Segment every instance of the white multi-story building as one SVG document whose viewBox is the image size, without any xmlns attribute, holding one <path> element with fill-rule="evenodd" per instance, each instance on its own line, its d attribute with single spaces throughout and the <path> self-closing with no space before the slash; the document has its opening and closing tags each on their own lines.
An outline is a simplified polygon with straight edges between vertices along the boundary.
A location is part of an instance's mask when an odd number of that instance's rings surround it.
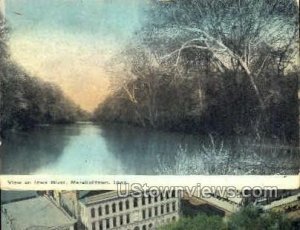
<svg viewBox="0 0 300 230">
<path fill-rule="evenodd" d="M 88 196 L 80 200 L 79 200 L 81 224 L 81 228 L 92 230 L 121 229 L 142 230 L 155 229 L 159 226 L 175 221 L 179 218 L 180 206 L 180 199 L 179 194 L 176 190 L 168 192 L 152 194 L 154 193 L 152 191 L 150 196 L 149 193 L 139 194 L 133 192 L 125 196 L 119 196 L 116 190 L 92 196 Z"/>
</svg>

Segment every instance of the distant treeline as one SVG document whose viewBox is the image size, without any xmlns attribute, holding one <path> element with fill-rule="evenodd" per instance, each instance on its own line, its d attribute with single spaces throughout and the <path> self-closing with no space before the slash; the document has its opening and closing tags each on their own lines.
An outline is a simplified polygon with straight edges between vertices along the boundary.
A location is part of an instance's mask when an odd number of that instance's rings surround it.
<svg viewBox="0 0 300 230">
<path fill-rule="evenodd" d="M 0 85 L 1 83 L 0 92 L 1 113 L 0 120 L 0 132 L 2 137 L 4 131 L 8 129 L 27 129 L 39 124 L 68 123 L 75 122 L 76 120 L 84 118 L 87 114 L 65 96 L 59 87 L 51 83 L 44 82 L 40 79 L 31 76 L 11 59 L 7 46 L 8 32 L 5 22 L 2 16 L 0 16 Z"/>
<path fill-rule="evenodd" d="M 208 1 L 183 0 L 160 3 L 153 1 L 151 9 L 147 9 L 148 21 L 141 30 L 137 31 L 134 39 L 114 61 L 118 67 L 123 66 L 113 83 L 115 87 L 111 95 L 95 110 L 94 119 L 99 121 L 124 122 L 140 126 L 171 130 L 200 133 L 214 133 L 222 135 L 252 135 L 258 138 L 267 137 L 278 138 L 298 142 L 298 100 L 297 93 L 299 68 L 292 63 L 297 52 L 296 40 L 298 36 L 297 7 L 293 1 L 260 1 L 256 3 L 252 1 Z"/>
</svg>

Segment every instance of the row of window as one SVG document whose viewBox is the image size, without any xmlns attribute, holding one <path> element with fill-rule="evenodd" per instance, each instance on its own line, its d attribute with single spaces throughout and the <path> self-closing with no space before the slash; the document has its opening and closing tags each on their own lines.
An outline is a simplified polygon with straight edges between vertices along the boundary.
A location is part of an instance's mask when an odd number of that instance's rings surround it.
<svg viewBox="0 0 300 230">
<path fill-rule="evenodd" d="M 124 225 L 125 224 L 129 224 L 130 222 L 130 215 L 128 214 L 124 215 L 120 215 L 119 218 L 119 223 L 117 223 L 117 217 L 109 218 L 107 218 L 98 222 L 99 226 L 99 230 L 103 230 L 105 225 L 105 229 L 115 228 L 115 227 Z M 96 226 L 97 222 L 93 222 L 92 225 L 92 230 L 96 230 Z"/>
<path fill-rule="evenodd" d="M 170 203 L 165 204 L 167 205 L 162 204 L 161 206 L 156 206 L 157 207 L 151 208 L 153 207 L 149 208 L 148 209 L 148 217 L 146 214 L 146 209 L 143 209 L 142 212 L 142 217 L 143 219 L 150 218 L 154 216 L 158 216 L 158 212 L 159 208 L 160 207 L 160 215 L 166 214 L 165 213 L 165 207 L 166 205 L 166 213 L 175 212 L 176 210 L 176 202 L 174 202 L 176 201 L 172 202 L 172 206 L 170 208 Z"/>
<path fill-rule="evenodd" d="M 110 219 L 105 219 L 103 222 L 103 220 L 98 222 L 99 224 L 99 230 L 103 230 L 104 228 L 104 224 L 106 224 L 106 229 L 110 229 L 111 227 Z M 151 223 L 150 222 L 147 226 L 146 224 L 142 226 L 142 230 L 151 230 L 153 228 L 153 224 Z M 117 221 L 115 216 L 113 219 L 112 226 L 112 228 L 117 227 Z M 93 223 L 92 224 L 92 230 L 96 230 L 96 222 L 95 222 Z M 124 217 L 120 216 L 120 226 L 124 225 L 123 224 L 123 218 Z M 140 228 L 141 227 L 137 226 L 133 229 L 136 230 L 140 230 Z M 176 216 L 173 216 L 172 219 L 172 221 L 176 221 Z M 167 221 L 167 223 L 170 223 L 170 218 L 168 218 Z M 166 220 L 162 220 L 162 223 L 166 222 L 164 221 Z M 129 216 L 128 214 L 126 218 L 128 217 Z"/>
<path fill-rule="evenodd" d="M 153 196 L 149 195 L 147 197 L 143 196 L 142 199 L 142 205 L 146 205 L 146 200 L 148 200 L 148 204 L 151 204 L 153 202 L 158 202 L 158 197 L 160 197 L 160 201 L 162 201 L 166 199 L 166 200 L 172 198 L 170 197 L 174 198 L 176 195 L 176 191 L 174 190 L 170 192 L 166 192 L 165 194 L 165 198 L 163 193 L 159 194 Z M 138 207 L 138 199 L 136 198 L 134 198 L 134 207 Z"/>
<path fill-rule="evenodd" d="M 151 223 L 149 224 L 148 225 L 148 230 L 149 230 L 153 229 L 153 224 Z M 147 225 L 143 225 L 142 228 L 142 230 L 147 230 Z M 137 226 L 133 229 L 136 230 L 140 230 L 140 228 L 141 227 Z M 176 216 L 174 216 L 172 217 L 172 221 L 176 221 Z M 169 217 L 167 220 L 167 224 L 168 222 L 169 224 L 171 219 Z M 164 218 L 161 223 L 162 224 L 166 223 L 165 222 Z"/>
<path fill-rule="evenodd" d="M 146 205 L 146 200 L 148 200 L 148 204 L 151 204 L 153 201 L 154 203 L 158 202 L 158 198 L 160 195 L 160 201 L 164 201 L 164 197 L 162 193 L 155 196 L 153 197 L 149 195 L 148 197 L 142 197 L 142 205 Z M 110 207 L 107 203 L 107 205 L 105 205 L 104 210 L 102 210 L 102 206 L 99 206 L 98 209 L 98 216 L 102 216 L 104 212 L 106 215 L 110 214 Z M 125 203 L 125 207 L 122 206 L 124 205 L 123 201 L 120 201 L 118 204 L 118 211 L 123 211 L 124 208 L 127 210 L 130 208 L 130 204 L 129 200 L 126 200 Z M 176 195 L 176 191 L 174 190 L 170 192 L 166 192 L 165 194 L 166 199 L 170 199 L 172 197 L 174 198 Z M 111 206 L 111 211 L 112 213 L 116 213 L 117 211 L 117 207 L 116 203 L 113 203 Z M 138 198 L 135 197 L 133 200 L 133 206 L 134 208 L 138 207 Z M 93 219 L 96 215 L 96 211 L 95 208 L 92 208 L 91 211 L 91 216 Z"/>
<path fill-rule="evenodd" d="M 104 212 L 107 216 L 110 212 L 110 208 L 108 204 L 106 206 L 105 204 L 104 210 L 102 210 L 102 206 L 99 206 L 98 209 L 98 216 L 102 216 Z M 93 219 L 96 215 L 96 211 L 95 208 L 92 208 L 91 211 L 91 216 Z M 128 210 L 130 208 L 129 201 L 130 200 L 126 200 L 125 205 L 125 209 Z M 123 203 L 121 200 L 119 203 L 119 211 L 123 211 Z M 112 213 L 116 213 L 116 205 L 114 202 L 112 205 Z"/>
<path fill-rule="evenodd" d="M 146 197 L 142 197 L 142 205 L 145 205 L 146 203 L 146 199 L 149 199 L 148 200 L 148 204 L 151 204 L 153 199 L 155 201 L 153 202 L 158 202 L 158 197 L 160 197 L 160 201 L 162 201 L 166 199 L 166 200 L 171 198 L 175 198 L 176 196 L 176 191 L 174 190 L 170 191 L 167 191 L 163 193 L 160 193 L 154 194 L 154 192 L 152 192 L 152 195 L 150 195 L 148 194 L 147 198 Z"/>
<path fill-rule="evenodd" d="M 153 225 L 151 222 L 148 226 L 148 229 L 152 229 Z M 147 230 L 147 225 L 143 225 L 142 228 L 142 230 Z"/>
</svg>

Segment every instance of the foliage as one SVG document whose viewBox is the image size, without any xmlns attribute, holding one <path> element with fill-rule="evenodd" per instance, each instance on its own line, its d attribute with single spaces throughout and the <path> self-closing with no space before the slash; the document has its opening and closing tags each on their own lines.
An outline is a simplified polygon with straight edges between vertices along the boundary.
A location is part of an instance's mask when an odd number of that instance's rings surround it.
<svg viewBox="0 0 300 230">
<path fill-rule="evenodd" d="M 190 230 L 203 229 L 213 229 L 220 230 L 218 229 L 239 230 L 250 230 L 254 229 L 273 230 L 285 230 L 291 229 L 291 221 L 282 213 L 269 211 L 263 212 L 257 208 L 252 206 L 248 206 L 235 213 L 228 217 L 226 221 L 222 220 L 222 218 L 218 216 L 208 216 L 203 214 L 199 214 L 195 217 L 184 217 L 180 218 L 178 222 L 173 223 L 166 226 L 162 227 L 162 229 L 169 230 L 192 229 Z"/>
<path fill-rule="evenodd" d="M 116 73 L 115 87 L 111 96 L 95 110 L 94 120 L 118 121 L 155 128 L 201 133 L 216 133 L 222 135 L 246 135 L 250 133 L 258 139 L 266 136 L 298 142 L 297 72 L 292 62 L 297 54 L 296 41 L 298 32 L 297 28 L 297 8 L 294 1 L 257 1 L 254 5 L 253 1 L 239 1 L 235 0 L 227 1 L 199 1 L 195 0 L 183 1 L 175 1 L 161 2 L 153 1 L 147 11 L 148 21 L 142 30 L 136 32 L 136 36 L 118 57 L 123 66 L 122 71 Z"/>
<path fill-rule="evenodd" d="M 209 216 L 202 214 L 200 214 L 194 217 L 188 217 L 180 218 L 179 221 L 166 226 L 162 227 L 163 230 L 187 230 L 185 229 L 192 230 L 204 229 L 209 230 L 214 230 L 219 229 L 217 230 L 227 229 L 225 228 L 225 224 L 220 216 Z"/>
<path fill-rule="evenodd" d="M 231 230 L 241 230 L 239 229 L 246 230 L 258 229 L 275 230 L 275 229 L 286 230 L 291 229 L 291 223 L 284 214 L 283 214 L 279 212 L 265 212 L 263 213 L 258 209 L 254 207 L 250 206 L 248 206 L 240 211 L 240 212 L 234 214 L 229 218 L 228 225 L 228 229 Z"/>
<path fill-rule="evenodd" d="M 66 123 L 73 122 L 85 115 L 83 111 L 65 96 L 59 87 L 53 84 L 45 82 L 37 78 L 31 76 L 19 66 L 11 60 L 10 55 L 7 48 L 8 30 L 5 24 L 5 20 L 0 15 L 0 85 L 1 83 L 0 96 L 1 111 L 0 122 L 1 125 L 0 132 L 3 136 L 3 131 L 7 129 L 16 128 L 27 129 L 32 127 L 37 124 L 44 123 Z"/>
</svg>

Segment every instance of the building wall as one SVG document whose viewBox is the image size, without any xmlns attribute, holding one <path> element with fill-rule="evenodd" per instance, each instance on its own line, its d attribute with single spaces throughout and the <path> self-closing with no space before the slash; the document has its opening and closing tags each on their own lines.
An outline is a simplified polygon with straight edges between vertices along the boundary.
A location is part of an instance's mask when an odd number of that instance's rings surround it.
<svg viewBox="0 0 300 230">
<path fill-rule="evenodd" d="M 109 200 L 101 201 L 95 203 L 87 206 L 81 203 L 81 220 L 85 229 L 92 230 L 119 229 L 130 229 L 135 230 L 154 229 L 158 226 L 178 220 L 180 209 L 180 196 L 174 191 L 173 197 L 171 192 L 168 197 L 163 195 L 158 196 L 157 198 L 151 197 L 149 201 L 148 197 L 141 197 L 135 198 L 131 196 L 125 198 L 115 197 Z M 123 209 L 119 209 L 121 205 Z M 129 217 L 129 223 L 127 220 Z M 129 206 L 126 205 L 127 202 Z M 101 209 L 100 214 L 99 209 Z"/>
<path fill-rule="evenodd" d="M 51 198 L 52 196 L 55 202 L 56 202 L 58 206 L 62 207 L 71 217 L 78 219 L 79 215 L 78 198 L 78 192 L 76 191 L 56 190 L 52 192 L 52 194 L 47 193 Z"/>
<path fill-rule="evenodd" d="M 0 15 L 1 13 L 4 17 L 5 15 L 5 0 L 0 0 Z"/>
</svg>

